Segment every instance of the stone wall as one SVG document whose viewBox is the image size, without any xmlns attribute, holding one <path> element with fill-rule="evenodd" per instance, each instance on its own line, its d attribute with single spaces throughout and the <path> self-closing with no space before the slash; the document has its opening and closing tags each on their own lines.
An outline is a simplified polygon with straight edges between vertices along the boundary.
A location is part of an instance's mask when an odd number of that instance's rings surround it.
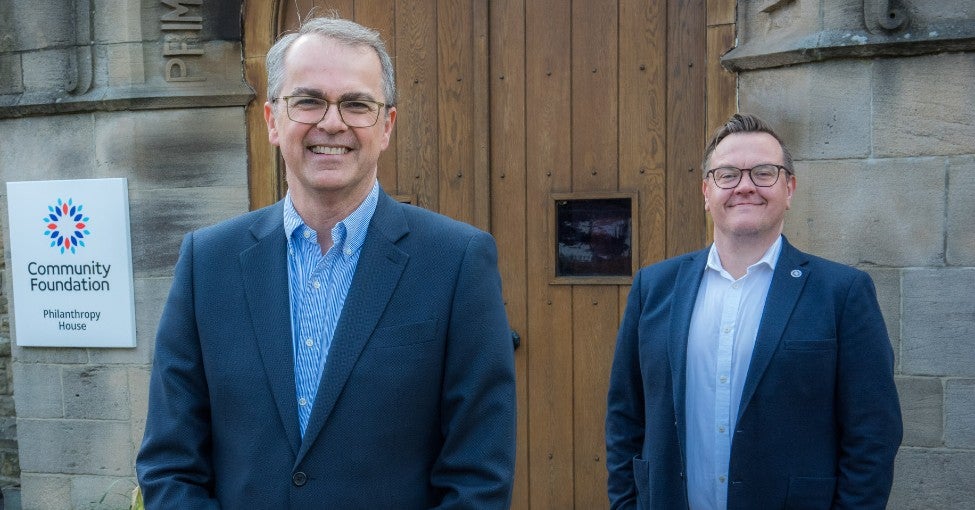
<svg viewBox="0 0 975 510">
<path fill-rule="evenodd" d="M 738 11 L 749 55 L 747 70 L 734 52 L 727 57 L 739 70 L 739 109 L 759 114 L 776 126 L 794 152 L 798 177 L 797 193 L 787 220 L 786 236 L 802 249 L 865 269 L 873 276 L 896 356 L 896 371 L 906 432 L 895 466 L 895 481 L 889 509 L 945 508 L 975 509 L 975 306 L 975 130 L 975 48 L 960 48 L 957 38 L 943 44 L 958 51 L 923 51 L 900 44 L 921 29 L 925 38 L 935 31 L 924 24 L 947 23 L 970 30 L 957 36 L 975 40 L 975 5 L 964 1 L 938 1 L 933 7 L 957 17 L 931 21 L 932 16 L 916 8 L 906 10 L 910 22 L 904 30 L 859 35 L 874 42 L 876 56 L 822 52 L 818 58 L 810 58 L 812 51 L 779 67 L 784 52 L 778 41 L 799 39 L 825 41 L 807 34 L 858 33 L 850 25 L 865 26 L 862 15 L 863 1 L 806 3 L 803 13 L 796 3 L 784 2 L 781 10 L 761 11 L 766 2 Z M 829 17 L 822 12 L 845 12 L 843 17 Z M 776 57 L 762 64 L 763 51 Z"/>
<path fill-rule="evenodd" d="M 134 457 L 142 438 L 152 341 L 183 233 L 248 210 L 245 105 L 253 95 L 241 76 L 240 0 L 130 2 L 123 0 L 6 0 L 0 3 L 0 182 L 121 177 L 128 179 L 136 316 L 137 348 L 123 349 L 41 348 L 16 346 L 16 331 L 11 331 L 10 292 L 6 187 L 0 187 L 3 230 L 0 299 L 0 487 L 19 483 L 23 508 L 52 510 L 126 508 L 134 485 Z"/>
</svg>

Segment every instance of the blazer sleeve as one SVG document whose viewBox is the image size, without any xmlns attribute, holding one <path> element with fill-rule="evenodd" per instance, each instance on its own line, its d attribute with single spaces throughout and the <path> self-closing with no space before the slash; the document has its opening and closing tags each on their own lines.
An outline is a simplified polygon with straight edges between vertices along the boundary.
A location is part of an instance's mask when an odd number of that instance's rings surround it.
<svg viewBox="0 0 975 510">
<path fill-rule="evenodd" d="M 616 347 L 611 372 L 607 404 L 607 415 L 605 424 L 608 478 L 608 493 L 611 509 L 636 508 L 637 493 L 634 478 L 633 459 L 639 455 L 643 446 L 645 429 L 644 409 L 645 405 L 639 360 L 639 337 L 638 326 L 642 310 L 641 287 L 642 271 L 637 273 L 632 284 L 622 322 L 618 331 Z"/>
<path fill-rule="evenodd" d="M 442 393 L 442 413 L 440 425 L 443 436 L 443 446 L 431 473 L 431 484 L 444 495 L 438 508 L 508 509 L 510 505 L 515 463 L 516 398 L 513 346 L 501 291 L 501 282 L 497 267 L 497 251 L 493 237 L 483 232 L 477 232 L 469 240 L 457 278 L 449 320 Z"/>
<path fill-rule="evenodd" d="M 872 281 L 866 273 L 859 271 L 850 288 L 838 324 L 838 355 L 837 408 L 840 431 L 840 442 L 837 487 L 833 508 L 866 509 L 870 508 L 885 509 L 892 483 L 894 459 L 902 438 L 902 423 L 899 402 L 893 375 L 893 353 Z"/>
<path fill-rule="evenodd" d="M 174 507 L 200 509 L 217 509 L 220 505 L 210 497 L 213 477 L 210 457 L 210 418 L 208 392 L 194 310 L 193 283 L 193 233 L 184 237 L 174 275 L 174 279 L 157 332 L 153 365 L 149 386 L 148 413 L 142 445 L 135 466 L 146 509 Z"/>
</svg>

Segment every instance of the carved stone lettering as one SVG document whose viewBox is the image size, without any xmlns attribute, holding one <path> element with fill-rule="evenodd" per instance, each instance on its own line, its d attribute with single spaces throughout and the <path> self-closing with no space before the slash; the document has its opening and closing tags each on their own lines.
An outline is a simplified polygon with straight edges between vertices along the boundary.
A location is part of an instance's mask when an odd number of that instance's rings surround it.
<svg viewBox="0 0 975 510">
<path fill-rule="evenodd" d="M 203 28 L 203 19 L 199 11 L 204 0 L 161 0 L 161 3 L 170 9 L 161 16 L 161 29 L 164 33 L 163 48 L 163 56 L 167 57 L 164 77 L 167 82 L 183 82 L 206 81 L 205 76 L 190 75 L 187 58 L 195 58 L 204 55 L 204 51 L 201 41 L 200 34 Z M 194 7 L 196 12 L 190 13 L 190 7 Z"/>
</svg>

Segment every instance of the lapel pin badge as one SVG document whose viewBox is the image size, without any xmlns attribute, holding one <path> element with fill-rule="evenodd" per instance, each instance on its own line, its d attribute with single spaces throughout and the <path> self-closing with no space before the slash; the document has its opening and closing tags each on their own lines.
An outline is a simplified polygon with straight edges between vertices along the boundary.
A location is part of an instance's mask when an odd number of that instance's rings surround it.
<svg viewBox="0 0 975 510">
<path fill-rule="evenodd" d="M 802 275 L 802 271 L 797 269 L 795 269 L 790 272 L 791 276 L 795 278 L 798 278 Z"/>
</svg>

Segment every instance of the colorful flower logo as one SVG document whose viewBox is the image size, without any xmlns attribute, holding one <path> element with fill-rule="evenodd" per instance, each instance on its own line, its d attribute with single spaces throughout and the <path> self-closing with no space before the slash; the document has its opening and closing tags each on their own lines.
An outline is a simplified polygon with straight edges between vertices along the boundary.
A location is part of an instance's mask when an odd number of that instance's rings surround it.
<svg viewBox="0 0 975 510">
<path fill-rule="evenodd" d="M 84 238 L 90 234 L 88 227 L 89 217 L 82 215 L 83 205 L 73 205 L 73 200 L 69 198 L 66 202 L 59 198 L 56 205 L 48 206 L 49 214 L 41 220 L 47 225 L 43 234 L 51 239 L 50 247 L 59 248 L 61 255 L 70 250 L 72 254 L 76 253 L 76 248 L 85 246 Z"/>
</svg>

